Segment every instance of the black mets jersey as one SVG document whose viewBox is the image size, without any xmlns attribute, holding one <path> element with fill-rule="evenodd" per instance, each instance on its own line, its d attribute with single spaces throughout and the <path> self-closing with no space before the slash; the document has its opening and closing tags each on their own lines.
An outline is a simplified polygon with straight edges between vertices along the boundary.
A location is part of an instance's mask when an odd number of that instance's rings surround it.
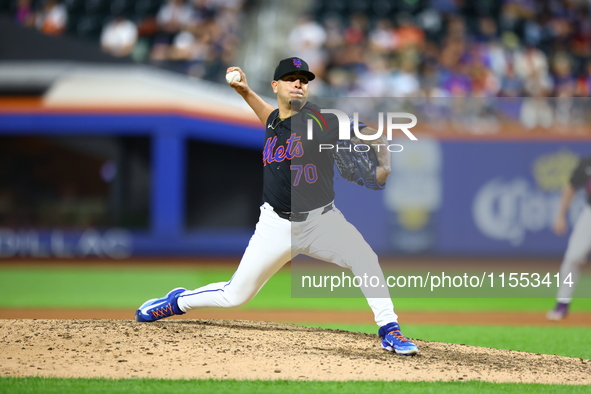
<svg viewBox="0 0 591 394">
<path fill-rule="evenodd" d="M 331 114 L 326 115 L 320 113 L 320 108 L 314 104 L 308 102 L 300 112 L 284 120 L 280 120 L 278 108 L 272 112 L 267 121 L 265 145 L 263 151 L 264 174 L 263 179 L 263 199 L 276 209 L 285 212 L 306 212 L 326 205 L 334 200 L 334 161 L 330 145 L 334 146 L 339 136 L 337 117 Z"/>
<path fill-rule="evenodd" d="M 581 188 L 585 188 L 587 195 L 588 199 L 588 203 L 591 204 L 591 156 L 587 156 L 581 160 L 577 167 L 574 171 L 572 176 L 570 180 L 571 185 L 576 189 Z"/>
</svg>

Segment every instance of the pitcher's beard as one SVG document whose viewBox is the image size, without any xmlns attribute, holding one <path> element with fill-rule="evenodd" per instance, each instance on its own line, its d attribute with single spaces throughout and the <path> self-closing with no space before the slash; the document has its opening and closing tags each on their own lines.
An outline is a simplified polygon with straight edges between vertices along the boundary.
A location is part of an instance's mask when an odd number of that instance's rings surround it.
<svg viewBox="0 0 591 394">
<path fill-rule="evenodd" d="M 306 100 L 302 98 L 291 98 L 289 102 L 292 111 L 300 111 L 305 104 L 306 102 Z"/>
</svg>

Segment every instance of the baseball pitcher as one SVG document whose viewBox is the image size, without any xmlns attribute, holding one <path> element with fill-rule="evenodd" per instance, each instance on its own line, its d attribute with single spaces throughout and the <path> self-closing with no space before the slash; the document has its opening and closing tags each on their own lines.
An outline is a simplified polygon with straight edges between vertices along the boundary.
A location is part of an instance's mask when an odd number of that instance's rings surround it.
<svg viewBox="0 0 591 394">
<path fill-rule="evenodd" d="M 334 204 L 334 165 L 336 160 L 338 169 L 345 179 L 371 189 L 382 189 L 390 172 L 390 154 L 385 149 L 362 153 L 360 149 L 340 149 L 338 153 L 318 150 L 319 144 L 360 144 L 364 142 L 354 135 L 350 141 L 338 142 L 338 126 L 336 118 L 322 116 L 322 122 L 309 122 L 321 114 L 321 108 L 308 101 L 308 85 L 315 77 L 304 60 L 294 57 L 279 61 L 270 84 L 278 100 L 278 108 L 272 107 L 250 88 L 245 75 L 239 67 L 228 68 L 228 82 L 252 109 L 266 129 L 263 151 L 263 202 L 258 223 L 236 271 L 229 281 L 210 284 L 194 290 L 178 288 L 171 291 L 164 297 L 147 301 L 136 310 L 136 321 L 150 322 L 174 315 L 181 315 L 193 309 L 212 307 L 228 308 L 243 305 L 254 297 L 271 276 L 298 254 L 304 254 L 349 269 L 356 275 L 372 275 L 386 284 L 377 256 L 355 227 L 348 222 Z M 377 296 L 368 289 L 362 289 L 377 323 L 382 347 L 386 350 L 405 355 L 418 354 L 418 347 L 401 333 L 394 307 L 388 293 Z M 357 127 L 362 134 L 375 135 L 376 131 L 361 123 Z M 382 135 L 372 143 L 384 145 L 388 141 Z M 307 125 L 317 123 L 310 136 Z"/>
</svg>

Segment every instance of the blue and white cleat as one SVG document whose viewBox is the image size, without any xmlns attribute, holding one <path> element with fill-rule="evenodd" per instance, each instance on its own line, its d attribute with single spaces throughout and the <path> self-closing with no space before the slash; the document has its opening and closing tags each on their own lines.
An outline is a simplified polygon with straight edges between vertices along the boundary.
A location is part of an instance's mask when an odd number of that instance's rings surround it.
<svg viewBox="0 0 591 394">
<path fill-rule="evenodd" d="M 569 303 L 566 303 L 558 302 L 555 308 L 547 313 L 547 319 L 551 321 L 559 321 L 564 319 L 568 316 Z"/>
<path fill-rule="evenodd" d="M 184 288 L 175 288 L 169 292 L 166 296 L 156 299 L 152 299 L 147 301 L 139 307 L 135 314 L 135 318 L 137 322 L 151 322 L 175 315 L 181 315 L 185 313 L 180 310 L 178 306 L 178 298 L 180 294 L 187 290 Z"/>
<path fill-rule="evenodd" d="M 388 351 L 393 351 L 398 354 L 405 355 L 415 355 L 418 353 L 418 349 L 416 345 L 401 333 L 399 324 L 397 322 L 393 322 L 379 328 L 379 334 L 382 339 L 382 348 Z"/>
</svg>

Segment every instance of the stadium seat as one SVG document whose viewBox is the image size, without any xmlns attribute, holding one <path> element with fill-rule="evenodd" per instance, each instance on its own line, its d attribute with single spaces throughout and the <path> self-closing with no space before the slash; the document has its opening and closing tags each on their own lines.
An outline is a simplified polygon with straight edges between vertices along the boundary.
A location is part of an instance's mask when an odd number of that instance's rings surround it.
<svg viewBox="0 0 591 394">
<path fill-rule="evenodd" d="M 412 14 L 419 12 L 422 8 L 423 10 L 423 1 L 421 0 L 397 0 L 397 9 L 401 12 L 414 13 Z"/>
<path fill-rule="evenodd" d="M 375 0 L 371 6 L 373 15 L 378 19 L 386 17 L 390 15 L 395 8 L 395 4 L 390 0 Z"/>
<path fill-rule="evenodd" d="M 162 3 L 158 0 L 137 0 L 135 3 L 135 13 L 137 17 L 143 17 L 151 15 L 155 15 L 158 11 Z"/>
<path fill-rule="evenodd" d="M 346 3 L 341 0 L 326 0 L 325 3 L 324 12 L 327 13 L 342 13 L 344 12 L 346 8 Z"/>
<path fill-rule="evenodd" d="M 79 20 L 77 26 L 77 33 L 80 38 L 93 41 L 98 41 L 103 27 L 103 17 L 98 15 L 83 15 Z"/>
<path fill-rule="evenodd" d="M 14 0 L 0 0 L 0 15 L 4 15 L 13 14 L 15 9 L 16 9 L 16 1 Z"/>
<path fill-rule="evenodd" d="M 84 12 L 85 10 L 85 0 L 64 0 L 64 4 L 66 7 L 69 15 L 76 14 L 80 14 Z"/>
<path fill-rule="evenodd" d="M 347 6 L 349 13 L 353 14 L 354 13 L 360 13 L 367 14 L 368 10 L 369 10 L 370 6 L 369 2 L 356 0 L 348 0 L 347 2 Z"/>
<path fill-rule="evenodd" d="M 67 26 L 66 24 L 65 34 L 69 36 L 76 37 L 78 34 L 78 25 L 79 19 L 81 15 L 77 14 L 69 14 L 68 17 Z"/>
<path fill-rule="evenodd" d="M 109 11 L 110 4 L 108 0 L 85 0 L 85 12 L 90 15 L 107 14 Z"/>
<path fill-rule="evenodd" d="M 113 0 L 110 5 L 110 11 L 112 15 L 125 15 L 129 17 L 133 16 L 135 1 L 133 0 Z"/>
</svg>

